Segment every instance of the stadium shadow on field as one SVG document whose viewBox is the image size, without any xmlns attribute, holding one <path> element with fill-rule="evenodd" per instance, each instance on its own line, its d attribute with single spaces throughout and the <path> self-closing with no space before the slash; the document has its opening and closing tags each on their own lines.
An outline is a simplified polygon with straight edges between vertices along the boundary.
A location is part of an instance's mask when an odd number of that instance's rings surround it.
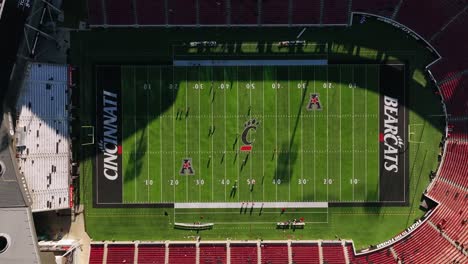
<svg viewBox="0 0 468 264">
<path fill-rule="evenodd" d="M 275 173 L 273 175 L 273 179 L 281 180 L 281 183 L 288 183 L 291 179 L 290 175 L 293 175 L 293 169 L 297 160 L 298 156 L 297 151 L 289 151 L 289 146 L 290 148 L 289 142 L 283 142 L 280 147 L 279 152 L 277 158 Z M 295 148 L 298 146 L 294 146 Z"/>
</svg>

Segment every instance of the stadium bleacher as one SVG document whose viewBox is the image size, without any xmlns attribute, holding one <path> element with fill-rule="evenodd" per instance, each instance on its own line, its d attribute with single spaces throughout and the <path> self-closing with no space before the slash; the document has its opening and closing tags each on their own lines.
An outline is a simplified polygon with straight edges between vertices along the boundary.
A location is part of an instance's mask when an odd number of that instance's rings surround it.
<svg viewBox="0 0 468 264">
<path fill-rule="evenodd" d="M 227 23 L 226 1 L 218 0 L 199 0 L 199 19 L 201 25 L 222 25 Z"/>
<path fill-rule="evenodd" d="M 462 261 L 459 263 L 467 263 L 462 260 L 466 260 L 467 258 L 438 232 L 435 228 L 426 223 L 425 223 L 413 232 L 409 238 L 402 240 L 394 245 L 394 248 L 399 260 L 405 263 L 451 263 L 451 261 Z"/>
<path fill-rule="evenodd" d="M 133 244 L 124 245 L 120 244 L 115 244 L 111 245 L 108 245 L 107 250 L 107 262 L 105 262 L 109 264 L 124 263 L 133 263 L 134 261 L 135 249 L 135 245 Z"/>
<path fill-rule="evenodd" d="M 380 250 L 372 253 L 371 254 L 355 255 L 353 251 L 353 247 L 351 244 L 347 244 L 346 247 L 347 252 L 349 261 L 350 264 L 358 264 L 371 263 L 388 264 L 392 264 L 396 263 L 395 259 L 392 254 L 389 248 Z"/>
<path fill-rule="evenodd" d="M 292 254 L 292 259 L 294 263 L 301 264 L 318 264 L 322 262 L 320 262 L 319 251 L 319 246 L 318 244 L 302 243 L 293 243 L 291 244 Z"/>
<path fill-rule="evenodd" d="M 165 25 L 165 10 L 163 1 L 145 0 L 140 0 L 136 2 L 136 8 L 137 20 L 138 24 L 143 25 Z"/>
<path fill-rule="evenodd" d="M 105 24 L 103 12 L 104 12 L 103 1 L 89 0 L 87 1 L 88 5 L 88 9 L 89 23 L 92 24 Z"/>
<path fill-rule="evenodd" d="M 322 248 L 323 256 L 323 261 L 329 264 L 341 264 L 346 262 L 345 259 L 344 248 L 342 244 L 340 243 L 322 243 L 321 248 Z"/>
<path fill-rule="evenodd" d="M 452 19 L 456 15 L 463 9 L 465 5 L 464 1 L 452 1 L 430 0 L 422 4 L 416 1 L 403 1 L 400 11 L 398 14 L 397 20 L 428 40 Z"/>
<path fill-rule="evenodd" d="M 249 24 L 253 25 L 258 23 L 257 20 L 259 13 L 257 3 L 257 1 L 243 0 L 234 0 L 232 1 L 231 2 L 231 24 Z"/>
<path fill-rule="evenodd" d="M 358 12 L 362 12 L 387 17 L 392 17 L 393 14 L 397 6 L 400 1 L 398 0 L 352 0 L 352 11 Z"/>
<path fill-rule="evenodd" d="M 459 185 L 464 187 L 468 187 L 468 150 L 468 142 L 462 141 L 457 142 L 453 141 L 448 143 L 446 147 L 445 158 L 444 162 L 440 170 L 440 177 L 447 179 Z"/>
<path fill-rule="evenodd" d="M 446 59 L 435 64 L 437 65 L 441 62 L 441 66 L 434 68 L 433 74 L 438 81 L 442 81 L 449 76 L 468 69 L 468 51 L 466 48 L 466 43 L 468 43 L 468 34 L 464 34 L 468 20 L 468 7 L 464 12 L 455 17 L 451 23 L 444 28 L 431 42 L 433 46 L 437 49 L 441 56 Z M 467 8 L 468 4 L 466 4 Z"/>
<path fill-rule="evenodd" d="M 460 187 L 445 179 L 438 179 L 434 184 L 430 192 L 430 196 L 438 201 L 440 204 L 433 214 L 430 220 L 432 224 L 436 226 L 452 239 L 462 245 L 468 245 L 468 223 L 466 222 L 468 218 L 468 212 L 467 208 L 468 202 L 468 191 Z"/>
<path fill-rule="evenodd" d="M 200 263 L 202 264 L 215 263 L 219 264 L 226 263 L 227 261 L 227 251 L 226 244 L 222 243 L 224 244 L 201 244 L 199 245 L 200 255 Z"/>
<path fill-rule="evenodd" d="M 289 16 L 289 1 L 288 1 L 263 0 L 265 1 L 262 1 L 262 12 L 261 10 L 262 18 L 262 23 L 265 24 L 288 24 Z"/>
<path fill-rule="evenodd" d="M 102 245 L 91 244 L 90 250 L 90 254 L 89 263 L 92 264 L 101 264 L 103 263 L 104 251 L 104 245 L 100 244 Z"/>
<path fill-rule="evenodd" d="M 33 63 L 28 66 L 27 76 L 21 92 L 21 96 L 17 103 L 18 114 L 16 124 L 15 142 L 17 149 L 17 159 L 19 170 L 25 177 L 34 202 L 32 206 L 33 212 L 69 208 L 70 165 L 71 149 L 68 112 L 70 95 L 67 82 L 68 73 L 66 65 L 58 65 Z"/>
<path fill-rule="evenodd" d="M 168 1 L 168 23 L 174 25 L 194 25 L 197 23 L 196 18 L 196 0 L 174 0 L 172 1 Z"/>
<path fill-rule="evenodd" d="M 292 15 L 292 24 L 320 24 L 321 0 L 293 0 Z"/>
<path fill-rule="evenodd" d="M 165 254 L 166 248 L 165 244 L 139 244 L 138 247 L 138 263 L 143 264 L 164 264 L 165 262 Z"/>
<path fill-rule="evenodd" d="M 449 142 L 456 141 L 463 141 L 468 142 L 468 122 L 463 120 L 450 120 L 449 127 L 449 139 L 448 137 Z"/>
<path fill-rule="evenodd" d="M 231 244 L 230 247 L 230 252 L 231 262 L 234 263 L 257 263 L 258 259 L 257 250 L 257 245 L 255 244 Z"/>
<path fill-rule="evenodd" d="M 107 23 L 113 25 L 131 25 L 135 24 L 134 10 L 133 1 L 131 0 L 106 0 L 105 6 L 106 6 Z"/>
<path fill-rule="evenodd" d="M 288 245 L 285 243 L 280 244 L 280 243 L 276 244 L 270 243 L 266 243 L 261 245 L 261 255 L 262 263 L 280 264 L 284 263 L 288 263 Z"/>
<path fill-rule="evenodd" d="M 196 248 L 194 244 L 171 244 L 169 247 L 169 259 L 168 263 L 173 264 L 188 264 L 195 263 L 196 257 Z"/>
<path fill-rule="evenodd" d="M 468 75 L 458 75 L 460 76 L 455 76 L 449 80 L 439 85 L 442 95 L 448 111 L 452 116 L 468 116 Z"/>
<path fill-rule="evenodd" d="M 325 24 L 347 24 L 349 23 L 348 18 L 348 1 L 338 0 L 327 0 L 329 1 L 324 1 L 323 13 L 323 21 L 321 21 Z"/>
</svg>

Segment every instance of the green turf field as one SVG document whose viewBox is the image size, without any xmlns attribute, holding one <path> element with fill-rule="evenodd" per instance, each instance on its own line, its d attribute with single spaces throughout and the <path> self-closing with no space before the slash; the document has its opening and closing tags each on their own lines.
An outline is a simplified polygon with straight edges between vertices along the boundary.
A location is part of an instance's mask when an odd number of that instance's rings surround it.
<svg viewBox="0 0 468 264">
<path fill-rule="evenodd" d="M 123 155 L 124 203 L 212 202 L 257 201 L 378 201 L 378 93 L 373 91 L 378 87 L 379 65 L 332 65 L 328 66 L 254 67 L 186 67 L 122 66 Z M 248 137 L 253 141 L 251 152 L 240 152 L 241 136 L 247 122 L 254 119 L 258 126 Z M 194 175 L 179 175 L 184 158 L 191 158 Z M 322 110 L 306 110 L 311 94 L 318 94 Z"/>
<path fill-rule="evenodd" d="M 96 124 L 96 109 L 93 104 L 97 94 L 94 82 L 95 65 L 107 64 L 144 65 L 172 65 L 174 46 L 197 40 L 213 40 L 230 45 L 240 45 L 236 50 L 215 54 L 200 50 L 190 55 L 194 58 L 231 58 L 235 57 L 310 58 L 325 54 L 328 59 L 351 63 L 368 63 L 361 66 L 329 66 L 328 77 L 334 88 L 324 89 L 323 84 L 327 79 L 326 70 L 315 67 L 284 70 L 279 67 L 265 67 L 251 71 L 247 68 L 178 68 L 172 75 L 167 67 L 125 66 L 123 71 L 124 121 L 124 203 L 158 203 L 162 201 L 222 201 L 232 199 L 252 199 L 279 200 L 373 201 L 377 196 L 377 177 L 370 174 L 373 163 L 372 143 L 377 145 L 377 135 L 368 134 L 371 127 L 378 124 L 371 116 L 377 107 L 377 92 L 372 84 L 377 82 L 372 64 L 384 64 L 393 59 L 407 64 L 410 119 L 410 157 L 408 206 L 331 207 L 323 209 L 291 209 L 281 216 L 277 209 L 266 208 L 264 213 L 226 209 L 116 208 L 98 208 L 93 205 L 95 145 L 80 145 L 90 140 L 82 132 L 81 141 L 73 148 L 75 157 L 81 161 L 77 202 L 85 206 L 86 231 L 95 240 L 187 240 L 199 235 L 204 239 L 334 239 L 338 237 L 354 240 L 358 248 L 381 242 L 399 233 L 424 213 L 419 210 L 419 198 L 429 182 L 427 175 L 436 168 L 443 121 L 439 98 L 433 94 L 432 85 L 424 69 L 435 57 L 421 44 L 388 24 L 369 19 L 366 23 L 345 27 L 308 28 L 302 38 L 309 43 L 317 43 L 317 49 L 284 51 L 280 54 L 267 48 L 278 41 L 294 39 L 302 28 L 177 28 L 92 30 L 72 33 L 72 63 L 80 66 L 80 97 L 79 120 L 75 124 L 75 129 Z M 239 163 L 233 164 L 232 147 L 235 136 L 249 118 L 247 112 L 252 99 L 251 115 L 260 119 L 251 156 L 241 173 Z M 302 92 L 296 85 L 307 80 L 307 93 L 317 88 L 324 106 L 323 111 L 308 111 L 298 98 Z M 215 221 L 215 229 L 199 232 L 174 229 L 173 222 Z M 303 217 L 309 222 L 303 230 L 277 230 L 274 222 Z M 194 162 L 195 176 L 179 176 L 178 171 L 187 152 Z M 249 192 L 246 180 L 252 177 L 258 180 L 261 174 L 266 176 L 263 186 L 257 183 L 253 192 Z M 215 89 L 215 101 L 211 104 L 210 91 L 212 79 L 216 88 L 231 78 L 230 89 Z M 285 165 L 280 185 L 273 184 L 278 163 Z M 230 191 L 238 171 L 240 179 L 236 198 L 230 198 Z M 185 110 L 190 105 L 189 117 L 176 120 L 177 110 Z M 341 181 L 324 186 L 323 178 L 339 179 L 341 169 Z M 255 81 L 255 91 L 241 88 L 251 81 Z M 213 136 L 208 137 L 208 131 L 213 122 L 216 128 Z M 167 89 L 167 84 L 179 83 L 178 90 Z M 189 89 L 197 83 L 203 83 L 204 89 Z M 264 46 L 264 50 L 246 49 L 253 45 Z M 273 90 L 271 84 L 280 82 L 282 88 Z M 362 181 L 366 176 L 359 172 L 368 167 L 367 181 Z M 152 84 L 150 90 L 143 89 L 145 81 Z M 299 185 L 299 179 L 312 179 L 316 179 Z M 348 181 L 354 177 L 359 180 L 355 186 Z M 179 185 L 169 185 L 174 178 L 179 179 Z M 225 177 L 231 180 L 227 186 L 221 184 Z M 353 156 L 353 142 L 355 151 L 368 151 Z M 207 160 L 213 151 L 211 163 L 207 169 Z M 204 179 L 203 185 L 196 185 L 196 179 Z M 355 82 L 357 89 L 350 89 L 348 84 Z M 225 160 L 221 163 L 222 153 L 226 150 Z M 159 79 L 166 83 L 161 90 Z M 277 145 L 278 156 L 272 156 Z M 224 107 L 232 117 L 224 115 Z M 175 126 L 177 138 L 172 136 Z M 312 139 L 321 137 L 319 142 Z"/>
</svg>

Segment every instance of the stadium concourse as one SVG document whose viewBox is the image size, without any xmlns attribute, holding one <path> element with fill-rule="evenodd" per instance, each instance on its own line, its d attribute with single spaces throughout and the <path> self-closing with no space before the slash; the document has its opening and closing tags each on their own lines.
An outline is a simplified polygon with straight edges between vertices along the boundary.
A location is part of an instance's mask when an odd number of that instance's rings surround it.
<svg viewBox="0 0 468 264">
<path fill-rule="evenodd" d="M 468 263 L 468 229 L 468 88 L 468 34 L 466 26 L 468 22 L 468 2 L 439 0 L 417 1 L 383 0 L 313 1 L 298 0 L 282 1 L 239 1 L 205 0 L 193 1 L 177 0 L 171 1 L 133 0 L 88 0 L 89 21 L 90 27 L 179 26 L 235 26 L 276 25 L 295 26 L 318 25 L 349 25 L 356 17 L 364 21 L 367 16 L 373 16 L 402 30 L 417 40 L 422 40 L 428 48 L 438 54 L 439 58 L 426 68 L 437 85 L 446 117 L 446 135 L 442 145 L 441 164 L 424 194 L 438 205 L 412 226 L 394 238 L 358 253 L 348 241 L 276 242 L 257 241 L 253 243 L 249 242 L 183 243 L 102 243 L 92 244 L 90 263 L 136 262 L 141 263 L 287 263 Z"/>
</svg>

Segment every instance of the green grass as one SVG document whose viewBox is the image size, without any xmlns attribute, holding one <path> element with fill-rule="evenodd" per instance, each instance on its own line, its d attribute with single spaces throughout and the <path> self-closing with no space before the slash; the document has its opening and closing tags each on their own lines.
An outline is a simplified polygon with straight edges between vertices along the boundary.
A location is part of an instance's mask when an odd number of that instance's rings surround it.
<svg viewBox="0 0 468 264">
<path fill-rule="evenodd" d="M 333 65 L 329 66 L 279 67 L 185 67 L 123 66 L 122 76 L 123 150 L 124 203 L 190 202 L 289 201 L 378 201 L 378 92 L 378 65 Z M 239 152 L 242 143 L 239 137 L 246 122 L 253 119 L 260 123 L 255 133 L 252 153 Z M 194 176 L 179 175 L 183 158 L 191 158 L 195 172 Z M 311 93 L 318 93 L 323 109 L 319 111 L 306 110 Z M 237 180 L 238 190 L 231 196 L 232 187 Z M 251 192 L 249 184 L 253 181 L 257 182 Z M 214 134 L 209 136 L 209 129 L 214 126 Z M 170 101 L 167 107 L 162 100 Z"/>
<path fill-rule="evenodd" d="M 365 24 L 344 28 L 331 27 L 321 28 L 308 28 L 303 37 L 309 43 L 317 43 L 324 50 L 306 52 L 290 51 L 289 56 L 308 58 L 325 53 L 329 59 L 347 62 L 364 62 L 380 64 L 396 59 L 407 63 L 410 110 L 410 125 L 416 124 L 411 139 L 425 144 L 410 143 L 410 166 L 409 206 L 395 207 L 370 207 L 328 208 L 326 223 L 308 224 L 304 230 L 288 231 L 276 230 L 272 224 L 240 224 L 236 222 L 261 221 L 266 218 L 271 221 L 284 220 L 301 215 L 311 221 L 324 215 L 320 213 L 312 218 L 299 211 L 284 215 L 266 214 L 259 217 L 258 212 L 237 215 L 217 213 L 224 212 L 203 209 L 193 210 L 179 210 L 151 208 L 140 209 L 92 208 L 92 176 L 95 151 L 94 146 L 74 146 L 81 154 L 80 198 L 85 207 L 86 230 L 94 240 L 186 240 L 195 235 L 201 235 L 203 239 L 286 239 L 335 239 L 335 235 L 347 239 L 353 239 L 359 248 L 386 240 L 400 232 L 423 214 L 419 209 L 419 198 L 427 185 L 429 172 L 436 168 L 439 141 L 441 137 L 441 119 L 435 115 L 441 114 L 440 103 L 432 91 L 432 85 L 423 68 L 434 59 L 427 49 L 398 30 L 385 23 L 369 20 Z M 95 109 L 87 102 L 94 102 L 96 97 L 93 81 L 93 65 L 107 63 L 154 64 L 171 64 L 173 46 L 193 40 L 216 40 L 221 43 L 262 43 L 271 44 L 280 40 L 294 39 L 300 28 L 245 28 L 145 29 L 96 30 L 72 33 L 72 63 L 81 66 L 80 85 L 80 125 L 95 125 Z M 212 230 L 199 233 L 173 229 L 174 215 L 178 220 L 189 222 L 201 218 L 221 222 L 234 222 L 228 225 L 218 225 Z M 174 121 L 162 124 L 156 118 L 149 126 L 149 131 L 137 130 L 135 138 L 146 138 L 145 132 L 156 140 L 158 129 L 171 129 Z M 146 106 L 146 100 L 155 100 L 140 94 L 136 110 Z M 277 53 L 266 51 L 258 55 L 277 58 Z M 198 192 L 203 195 L 200 200 L 210 199 L 209 192 Z M 228 57 L 248 54 L 240 49 Z M 223 188 L 216 188 L 216 197 L 224 195 Z M 170 157 L 163 156 L 163 163 L 174 163 Z M 137 126 L 143 127 L 145 115 L 142 120 L 138 120 Z M 172 165 L 157 168 L 169 168 L 169 173 L 173 174 Z M 249 57 L 257 54 L 248 50 Z M 163 188 L 162 193 L 171 191 L 167 188 Z M 291 113 L 296 114 L 297 109 L 290 109 Z M 169 92 L 163 98 L 171 98 Z M 262 122 L 262 130 L 267 125 Z M 182 152 L 185 145 L 180 145 Z M 159 163 L 156 157 L 155 166 Z M 146 200 L 143 193 L 141 199 Z M 201 51 L 200 56 L 206 55 Z"/>
</svg>

